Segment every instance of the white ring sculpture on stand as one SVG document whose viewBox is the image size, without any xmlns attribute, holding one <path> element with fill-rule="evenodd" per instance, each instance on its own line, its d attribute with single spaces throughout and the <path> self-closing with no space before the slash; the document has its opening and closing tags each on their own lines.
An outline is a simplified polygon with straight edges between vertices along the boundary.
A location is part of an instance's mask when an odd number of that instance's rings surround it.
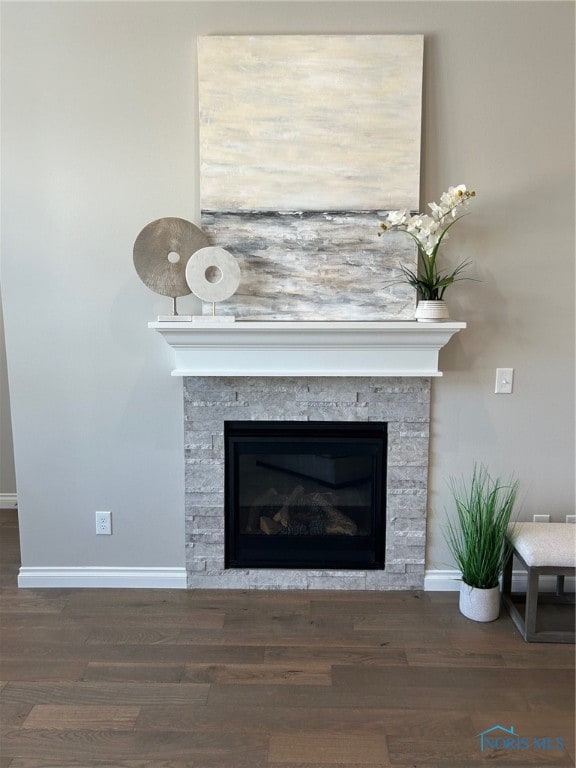
<svg viewBox="0 0 576 768">
<path fill-rule="evenodd" d="M 190 258 L 186 266 L 186 280 L 191 291 L 201 300 L 214 303 L 225 300 L 233 295 L 239 287 L 241 276 L 239 264 L 233 255 L 221 247 L 215 246 L 209 246 L 197 250 Z"/>
</svg>

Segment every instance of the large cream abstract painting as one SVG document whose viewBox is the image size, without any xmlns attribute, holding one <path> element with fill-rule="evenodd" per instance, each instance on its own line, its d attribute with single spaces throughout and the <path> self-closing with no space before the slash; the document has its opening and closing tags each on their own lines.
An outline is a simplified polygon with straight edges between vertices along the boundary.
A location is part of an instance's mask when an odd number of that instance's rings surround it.
<svg viewBox="0 0 576 768">
<path fill-rule="evenodd" d="M 201 37 L 198 42 L 200 124 L 201 197 L 204 227 L 215 243 L 230 249 L 244 262 L 242 287 L 228 306 L 236 315 L 274 319 L 376 319 L 411 317 L 415 298 L 407 286 L 390 286 L 400 263 L 414 266 L 415 254 L 410 238 L 378 240 L 378 220 L 383 211 L 403 207 L 414 210 L 419 208 L 420 146 L 423 37 L 419 35 L 309 36 L 259 36 Z"/>
</svg>

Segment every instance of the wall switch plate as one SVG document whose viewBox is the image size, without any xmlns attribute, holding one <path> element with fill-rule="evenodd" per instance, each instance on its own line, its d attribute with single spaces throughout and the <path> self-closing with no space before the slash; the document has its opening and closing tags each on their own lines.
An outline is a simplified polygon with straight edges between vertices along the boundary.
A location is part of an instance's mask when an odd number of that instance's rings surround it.
<svg viewBox="0 0 576 768">
<path fill-rule="evenodd" d="M 550 515 L 546 514 L 537 514 L 533 515 L 533 522 L 538 523 L 549 523 L 550 521 Z"/>
<path fill-rule="evenodd" d="M 496 371 L 495 393 L 500 394 L 510 394 L 513 390 L 513 378 L 514 368 L 497 368 Z"/>
<path fill-rule="evenodd" d="M 566 515 L 566 523 L 576 524 L 576 515 Z"/>
<path fill-rule="evenodd" d="M 101 535 L 112 535 L 112 526 L 111 511 L 96 511 L 95 515 L 96 525 L 96 534 Z"/>
</svg>

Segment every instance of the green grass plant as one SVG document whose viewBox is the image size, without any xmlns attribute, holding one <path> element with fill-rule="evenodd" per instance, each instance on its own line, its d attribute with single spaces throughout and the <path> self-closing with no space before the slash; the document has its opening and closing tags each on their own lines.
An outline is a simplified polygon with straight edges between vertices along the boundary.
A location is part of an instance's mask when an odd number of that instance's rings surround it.
<svg viewBox="0 0 576 768">
<path fill-rule="evenodd" d="M 462 580 L 469 586 L 484 589 L 496 587 L 511 550 L 507 535 L 518 491 L 518 480 L 503 481 L 499 478 L 492 479 L 486 467 L 475 465 L 469 485 L 464 479 L 451 479 L 449 485 L 456 505 L 456 516 L 448 519 L 444 532 L 450 551 L 462 573 Z"/>
</svg>

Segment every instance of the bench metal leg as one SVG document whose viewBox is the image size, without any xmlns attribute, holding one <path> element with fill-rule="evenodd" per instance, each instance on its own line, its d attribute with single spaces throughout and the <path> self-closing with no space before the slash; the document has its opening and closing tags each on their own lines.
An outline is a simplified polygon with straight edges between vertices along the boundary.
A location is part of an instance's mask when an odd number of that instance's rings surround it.
<svg viewBox="0 0 576 768">
<path fill-rule="evenodd" d="M 539 573 L 532 568 L 529 568 L 526 595 L 524 625 L 525 623 L 525 639 L 529 641 L 533 640 L 537 630 L 536 626 L 537 620 L 538 597 L 539 589 Z"/>
<path fill-rule="evenodd" d="M 566 576 L 574 576 L 574 567 L 557 567 L 548 566 L 530 567 L 515 550 L 505 565 L 502 578 L 502 601 L 516 627 L 526 642 L 575 643 L 575 632 L 571 630 L 537 630 L 539 603 L 574 604 L 574 593 L 565 593 L 564 589 Z M 512 569 L 514 556 L 527 572 L 527 586 L 525 595 L 512 595 Z M 541 575 L 556 577 L 556 594 L 547 594 L 539 597 L 539 579 Z M 524 597 L 524 610 L 522 615 L 513 597 Z"/>
<path fill-rule="evenodd" d="M 505 564 L 502 577 L 502 592 L 503 596 L 510 596 L 512 591 L 512 581 L 513 559 L 513 552 L 511 552 Z"/>
</svg>

